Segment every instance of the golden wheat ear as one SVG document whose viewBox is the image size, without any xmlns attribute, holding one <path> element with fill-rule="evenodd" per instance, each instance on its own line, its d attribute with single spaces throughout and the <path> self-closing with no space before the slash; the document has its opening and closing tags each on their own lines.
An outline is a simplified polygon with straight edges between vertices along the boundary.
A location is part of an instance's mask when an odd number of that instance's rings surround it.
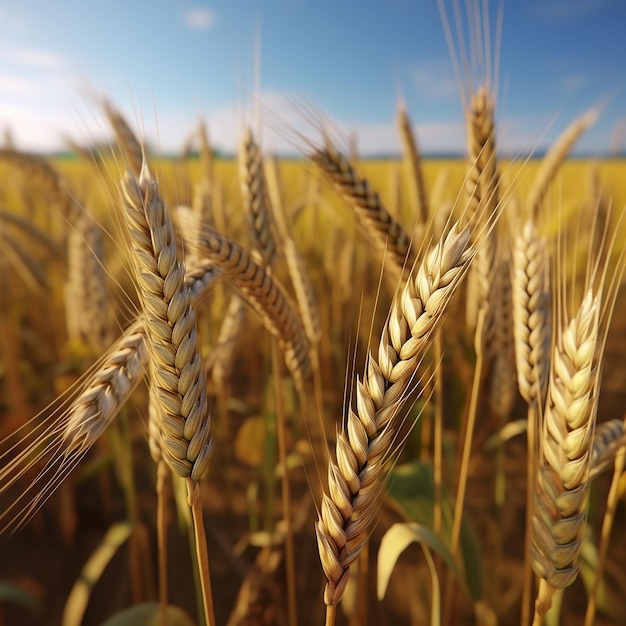
<svg viewBox="0 0 626 626">
<path fill-rule="evenodd" d="M 139 176 L 147 153 L 146 148 L 137 137 L 120 111 L 109 101 L 104 99 L 101 104 L 108 121 L 113 129 L 116 141 L 119 148 L 122 152 L 130 170 L 135 176 Z"/>
<path fill-rule="evenodd" d="M 472 94 L 466 116 L 466 131 L 468 147 L 468 167 L 465 182 L 465 194 L 467 205 L 467 212 L 471 219 L 480 221 L 491 220 L 498 210 L 499 202 L 499 176 L 496 157 L 495 106 L 494 100 L 486 87 L 481 87 Z M 492 229 L 482 236 L 481 245 L 471 269 L 472 288 L 467 291 L 467 325 L 469 330 L 475 330 L 479 312 L 484 311 L 484 319 L 482 337 L 475 337 L 476 346 L 487 346 L 493 342 L 495 320 L 498 314 L 495 308 L 499 301 L 492 294 L 498 276 L 497 229 Z"/>
<path fill-rule="evenodd" d="M 300 317 L 284 289 L 263 266 L 256 262 L 249 253 L 227 237 L 205 226 L 201 232 L 199 253 L 218 267 L 223 276 L 254 310 L 270 333 L 276 337 L 283 353 L 287 367 L 299 391 L 303 392 L 311 381 L 311 366 L 308 340 Z"/>
<path fill-rule="evenodd" d="M 535 624 L 541 624 L 556 591 L 572 585 L 581 567 L 580 552 L 586 529 L 588 497 L 591 477 L 595 468 L 602 467 L 601 449 L 610 447 L 610 441 L 620 439 L 619 427 L 611 423 L 598 429 L 596 438 L 596 425 L 603 355 L 609 327 L 624 269 L 626 251 L 622 248 L 615 263 L 608 253 L 614 246 L 619 228 L 608 239 L 604 238 L 607 254 L 600 255 L 604 264 L 600 266 L 598 258 L 589 259 L 586 270 L 582 301 L 573 315 L 568 309 L 576 295 L 575 287 L 572 295 L 566 293 L 566 263 L 561 259 L 557 277 L 558 285 L 551 365 L 541 431 L 539 463 L 532 520 L 532 567 L 541 581 L 535 605 Z"/>
<path fill-rule="evenodd" d="M 73 194 L 68 181 L 51 163 L 42 157 L 10 149 L 0 149 L 0 159 L 4 160 L 20 170 L 28 178 L 29 183 L 40 187 L 45 192 L 48 202 L 60 209 L 63 215 L 71 220 L 73 216 Z"/>
<path fill-rule="evenodd" d="M 427 225 L 429 218 L 429 205 L 422 160 L 411 121 L 405 104 L 401 101 L 397 113 L 397 124 L 402 144 L 402 160 L 407 176 L 409 192 L 414 214 L 422 225 Z"/>
<path fill-rule="evenodd" d="M 571 123 L 556 140 L 542 160 L 529 193 L 527 203 L 532 217 L 536 219 L 540 213 L 550 188 L 555 179 L 560 167 L 567 157 L 575 144 L 585 131 L 595 123 L 599 115 L 599 110 L 593 109 L 586 112 Z"/>
<path fill-rule="evenodd" d="M 160 406 L 163 451 L 164 457 L 174 472 L 197 481 L 207 468 L 211 450 L 210 419 L 197 330 L 196 316 L 192 301 L 192 292 L 186 280 L 184 261 L 177 247 L 173 225 L 168 211 L 160 196 L 157 183 L 144 162 L 139 179 L 128 173 L 122 181 L 122 205 L 129 232 L 135 278 L 143 311 L 154 397 Z"/>
<path fill-rule="evenodd" d="M 312 346 L 318 344 L 322 336 L 322 328 L 317 297 L 316 293 L 304 260 L 292 236 L 290 224 L 287 219 L 281 193 L 281 183 L 279 175 L 279 167 L 276 159 L 271 157 L 265 160 L 265 168 L 268 191 L 270 199 L 280 247 L 286 262 L 289 274 L 307 337 Z"/>
<path fill-rule="evenodd" d="M 69 395 L 60 399 L 52 408 L 35 417 L 20 431 L 14 434 L 15 443 L 6 442 L 9 448 L 0 456 L 0 461 L 5 462 L 8 456 L 12 457 L 0 471 L 0 495 L 15 491 L 17 495 L 11 505 L 0 513 L 0 533 L 17 530 L 25 526 L 59 487 L 115 418 L 144 376 L 148 363 L 145 322 L 141 316 L 133 322 L 81 379 Z M 202 300 L 214 286 L 218 273 L 213 264 L 205 260 L 196 263 L 186 274 L 186 280 L 195 302 Z M 24 481 L 29 481 L 25 488 L 21 486 Z"/>
<path fill-rule="evenodd" d="M 336 447 L 336 458 L 328 467 L 329 490 L 324 496 L 316 528 L 320 557 L 327 581 L 324 597 L 331 616 L 345 592 L 352 564 L 362 550 L 371 529 L 371 523 L 376 513 L 379 494 L 386 476 L 400 424 L 399 415 L 415 377 L 417 369 L 445 312 L 446 307 L 459 285 L 475 252 L 470 243 L 470 227 L 462 229 L 455 225 L 445 237 L 427 252 L 422 262 L 409 277 L 407 283 L 394 300 L 379 343 L 378 362 L 369 354 L 364 374 L 357 386 L 356 410 L 350 410 L 344 427 L 338 435 Z"/>
<path fill-rule="evenodd" d="M 595 429 L 591 460 L 590 475 L 590 481 L 613 464 L 617 454 L 626 444 L 626 425 L 623 419 L 615 418 L 598 424 Z"/>
<path fill-rule="evenodd" d="M 17 498 L 0 515 L 2 530 L 15 530 L 24 526 L 49 498 L 97 440 L 112 421 L 142 378 L 147 359 L 144 328 L 142 322 L 135 322 L 91 369 L 70 397 L 47 417 L 34 419 L 34 428 L 4 454 L 2 458 L 22 447 L 21 451 L 10 460 L 0 472 L 0 494 L 7 493 L 32 473 L 36 474 L 26 488 L 21 490 Z"/>
<path fill-rule="evenodd" d="M 275 260 L 277 253 L 272 213 L 265 175 L 263 159 L 260 147 L 249 127 L 245 132 L 239 147 L 239 167 L 240 181 L 246 216 L 248 221 L 250 238 L 254 249 L 258 252 L 263 263 L 267 268 L 271 268 Z"/>
<path fill-rule="evenodd" d="M 347 158 L 333 146 L 327 138 L 326 147 L 314 149 L 308 156 L 353 208 L 366 234 L 380 252 L 385 254 L 385 264 L 391 270 L 396 283 L 402 274 L 405 267 L 411 267 L 415 259 L 411 247 L 411 238 L 402 225 L 391 216 L 384 206 L 377 192 L 372 189 L 367 179 L 360 176 Z"/>
<path fill-rule="evenodd" d="M 145 323 L 151 393 L 155 406 L 154 416 L 157 420 L 163 459 L 172 471 L 186 480 L 188 499 L 192 514 L 195 543 L 205 619 L 208 626 L 215 626 L 215 620 L 206 541 L 202 511 L 202 502 L 198 483 L 208 466 L 213 446 L 205 378 L 192 291 L 187 279 L 182 251 L 178 246 L 170 214 L 160 195 L 158 185 L 144 160 L 139 178 L 128 172 L 122 181 L 121 203 L 129 237 L 134 274 Z"/>
<path fill-rule="evenodd" d="M 580 568 L 579 554 L 585 530 L 591 453 L 597 405 L 600 370 L 598 349 L 600 310 L 601 302 L 599 296 L 588 290 L 576 314 L 563 329 L 557 329 L 544 418 L 544 430 L 541 444 L 542 454 L 539 469 L 532 524 L 532 567 L 541 580 L 535 611 L 539 617 L 543 616 L 551 604 L 551 599 L 556 590 L 570 585 L 575 579 Z"/>
<path fill-rule="evenodd" d="M 79 340 L 85 343 L 95 354 L 99 354 L 110 344 L 111 334 L 107 312 L 108 297 L 106 273 L 104 267 L 104 250 L 103 233 L 101 227 L 87 212 L 78 215 L 69 234 L 67 243 L 68 253 L 68 277 L 65 294 L 68 336 L 69 340 Z"/>
<path fill-rule="evenodd" d="M 547 242 L 540 236 L 533 221 L 529 219 L 515 238 L 513 248 L 512 293 L 515 345 L 515 355 L 517 366 L 518 385 L 521 394 L 529 406 L 542 406 L 548 377 L 550 359 L 549 355 L 551 339 L 551 296 L 549 288 L 549 272 Z"/>
</svg>

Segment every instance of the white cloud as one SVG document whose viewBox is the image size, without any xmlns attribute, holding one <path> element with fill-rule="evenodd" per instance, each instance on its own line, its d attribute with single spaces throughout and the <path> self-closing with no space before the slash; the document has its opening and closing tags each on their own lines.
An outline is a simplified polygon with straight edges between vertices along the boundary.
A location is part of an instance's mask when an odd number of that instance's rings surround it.
<svg viewBox="0 0 626 626">
<path fill-rule="evenodd" d="M 37 106 L 26 106 L 22 103 L 16 104 L 9 104 L 3 103 L 0 107 L 0 128 L 10 128 L 19 149 L 30 151 L 50 151 L 55 150 L 62 146 L 60 138 L 64 134 L 75 137 L 77 136 L 75 120 L 76 113 L 60 106 L 60 103 L 50 103 L 53 107 Z"/>
<path fill-rule="evenodd" d="M 9 128 L 13 134 L 18 148 L 29 151 L 51 151 L 64 148 L 62 136 L 69 136 L 80 142 L 89 143 L 107 136 L 109 130 L 104 124 L 93 102 L 80 95 L 67 76 L 55 74 L 38 77 L 16 77 L 8 75 L 0 75 L 0 129 Z"/>
<path fill-rule="evenodd" d="M 67 134 L 80 143 L 89 144 L 112 138 L 111 130 L 94 101 L 80 96 L 71 86 L 51 83 L 35 94 L 33 83 L 7 80 L 0 74 L 0 129 L 11 127 L 18 147 L 28 150 L 55 150 L 63 147 L 62 137 Z M 167 155 L 179 153 L 201 118 L 206 119 L 212 144 L 217 150 L 235 154 L 244 123 L 255 119 L 251 114 L 242 115 L 242 106 L 235 101 L 226 101 L 207 107 L 181 104 L 170 107 L 156 105 L 156 109 L 118 100 L 114 103 L 136 131 L 146 139 L 152 147 Z M 265 153 L 296 154 L 307 151 L 307 141 L 320 146 L 322 125 L 327 119 L 303 99 L 291 98 L 273 91 L 261 93 L 264 126 L 260 139 Z M 394 118 L 373 122 L 365 122 L 352 118 L 334 118 L 331 111 L 328 127 L 334 140 L 343 151 L 347 149 L 347 138 L 356 133 L 358 149 L 361 155 L 400 154 L 400 142 Z M 501 119 L 498 130 L 499 149 L 508 154 L 517 154 L 549 146 L 567 121 L 547 115 L 536 118 L 532 116 Z M 435 121 L 422 118 L 414 127 L 420 149 L 424 154 L 465 153 L 465 129 L 463 120 L 452 115 L 447 119 Z"/>
<path fill-rule="evenodd" d="M 347 138 L 356 133 L 359 152 L 364 155 L 399 154 L 401 145 L 394 119 L 377 122 L 367 123 L 352 119 L 336 119 L 331 116 L 330 122 L 305 99 L 289 98 L 284 94 L 271 91 L 261 93 L 263 127 L 260 139 L 265 153 L 296 154 L 307 151 L 307 140 L 318 146 L 321 141 L 321 125 L 325 124 L 340 149 L 347 150 Z M 145 116 L 140 116 L 147 140 L 152 146 L 166 154 L 179 152 L 201 118 L 206 120 L 212 144 L 216 149 L 231 154 L 236 153 L 238 142 L 245 124 L 254 124 L 255 115 L 235 102 L 224 102 L 194 114 L 188 108 L 176 107 L 166 109 L 157 105 L 156 118 L 147 111 Z M 441 153 L 462 152 L 465 148 L 465 133 L 463 121 L 454 119 L 450 121 L 427 122 L 416 124 L 415 129 L 421 150 L 425 153 Z"/>
<path fill-rule="evenodd" d="M 63 69 L 67 64 L 66 58 L 62 55 L 53 51 L 31 48 L 0 47 L 0 60 L 17 65 L 34 69 L 51 70 Z"/>
<path fill-rule="evenodd" d="M 201 31 L 208 30 L 214 26 L 215 22 L 215 14 L 213 10 L 207 7 L 193 7 L 185 10 L 183 14 L 183 20 L 186 26 L 192 30 Z"/>
<path fill-rule="evenodd" d="M 41 86 L 40 81 L 13 74 L 5 73 L 0 74 L 0 98 L 5 98 L 9 96 L 30 96 L 41 93 Z"/>
<path fill-rule="evenodd" d="M 314 106 L 305 100 L 287 100 L 284 95 L 273 92 L 262 94 L 265 121 L 270 128 L 264 133 L 263 144 L 265 150 L 280 152 L 295 152 L 306 149 L 306 139 L 312 140 L 315 145 L 320 143 L 322 125 L 329 129 L 334 142 L 343 150 L 348 150 L 348 138 L 355 134 L 359 152 L 364 155 L 400 154 L 400 141 L 396 124 L 393 118 L 379 122 L 365 122 L 353 119 L 334 118 L 329 112 L 330 120 L 325 118 L 325 112 L 317 111 Z M 463 152 L 465 144 L 465 134 L 463 120 L 454 119 L 450 121 L 420 122 L 414 126 L 420 150 L 425 153 Z"/>
</svg>

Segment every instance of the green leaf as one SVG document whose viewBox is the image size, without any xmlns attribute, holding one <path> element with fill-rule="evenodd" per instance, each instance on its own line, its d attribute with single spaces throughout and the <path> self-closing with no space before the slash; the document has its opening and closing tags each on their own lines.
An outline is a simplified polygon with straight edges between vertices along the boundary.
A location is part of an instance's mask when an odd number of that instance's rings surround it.
<svg viewBox="0 0 626 626">
<path fill-rule="evenodd" d="M 161 607 L 159 603 L 153 602 L 146 602 L 121 611 L 115 614 L 102 623 L 101 626 L 161 626 L 162 620 Z M 168 626 L 195 626 L 194 623 L 184 610 L 178 607 L 168 605 L 166 614 Z"/>
<path fill-rule="evenodd" d="M 431 530 L 417 523 L 399 523 L 393 525 L 385 534 L 381 542 L 378 555 L 378 568 L 377 591 L 378 599 L 382 600 L 386 592 L 391 574 L 400 555 L 411 543 L 418 542 L 423 551 L 430 571 L 433 591 L 432 595 L 431 626 L 438 626 L 441 620 L 440 609 L 440 586 L 436 568 L 430 553 L 429 547 L 439 554 L 459 579 L 459 573 L 449 550 Z"/>
<path fill-rule="evenodd" d="M 491 451 L 510 440 L 522 434 L 526 433 L 527 429 L 527 419 L 526 418 L 515 421 L 509 422 L 503 426 L 503 428 L 490 437 L 484 445 L 484 451 Z"/>
<path fill-rule="evenodd" d="M 41 611 L 41 607 L 38 600 L 32 595 L 14 583 L 6 582 L 0 582 L 0 604 L 7 603 L 18 605 L 28 610 L 32 613 L 37 613 Z"/>
<path fill-rule="evenodd" d="M 62 622 L 64 626 L 80 626 L 93 588 L 100 578 L 109 563 L 121 545 L 127 540 L 131 533 L 131 525 L 125 522 L 115 524 L 111 526 L 100 543 L 83 568 L 80 576 L 71 591 L 65 606 Z"/>
<path fill-rule="evenodd" d="M 397 467 L 391 472 L 387 490 L 389 495 L 398 506 L 400 512 L 408 522 L 415 522 L 433 531 L 433 519 L 435 496 L 433 467 L 419 462 L 413 462 Z M 465 515 L 461 527 L 460 548 L 465 568 L 465 576 L 458 578 L 465 586 L 474 601 L 480 600 L 483 594 L 483 578 L 482 553 L 478 540 Z M 453 518 L 453 500 L 444 488 L 442 496 L 442 528 L 440 541 L 449 549 Z"/>
<path fill-rule="evenodd" d="M 397 523 L 391 526 L 381 540 L 378 557 L 378 573 L 377 592 L 379 600 L 384 597 L 390 576 L 401 553 L 412 543 L 423 543 L 442 557 L 446 564 L 458 579 L 462 580 L 461 574 L 448 548 L 432 530 L 418 523 L 410 522 L 408 523 Z"/>
</svg>

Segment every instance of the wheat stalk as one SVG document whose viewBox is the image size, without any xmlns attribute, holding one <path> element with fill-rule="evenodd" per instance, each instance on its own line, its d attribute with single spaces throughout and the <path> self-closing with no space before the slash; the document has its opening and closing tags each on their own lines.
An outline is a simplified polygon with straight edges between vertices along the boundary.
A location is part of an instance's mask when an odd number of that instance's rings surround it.
<svg viewBox="0 0 626 626">
<path fill-rule="evenodd" d="M 296 244 L 292 237 L 289 225 L 285 216 L 280 190 L 280 182 L 278 174 L 278 166 L 275 158 L 268 158 L 265 163 L 268 192 L 273 210 L 278 238 L 285 259 L 306 334 L 311 345 L 315 345 L 321 340 L 322 330 L 316 294 L 304 261 Z"/>
<path fill-rule="evenodd" d="M 532 532 L 532 567 L 541 580 L 535 611 L 535 622 L 539 623 L 550 605 L 554 592 L 571 584 L 576 577 L 580 568 L 579 554 L 585 528 L 592 444 L 597 407 L 600 367 L 598 346 L 600 317 L 600 298 L 589 288 L 576 315 L 557 336 L 553 352 L 541 445 L 542 452 L 535 498 Z"/>
<path fill-rule="evenodd" d="M 397 119 L 397 123 L 402 143 L 403 157 L 403 163 L 406 171 L 410 194 L 415 214 L 418 218 L 420 223 L 424 225 L 428 222 L 429 216 L 429 210 L 428 199 L 423 170 L 422 161 L 413 129 L 405 104 L 401 102 L 398 108 Z"/>
<path fill-rule="evenodd" d="M 40 187 L 44 192 L 49 203 L 57 206 L 68 219 L 72 220 L 72 197 L 71 190 L 65 177 L 60 174 L 48 161 L 39 156 L 25 153 L 11 149 L 0 149 L 0 157 L 21 170 L 28 178 L 31 185 Z"/>
<path fill-rule="evenodd" d="M 139 181 L 128 173 L 122 181 L 122 203 L 129 230 L 135 276 L 146 322 L 145 326 L 151 365 L 150 369 L 155 398 L 161 404 L 163 453 L 173 471 L 183 477 L 190 476 L 196 482 L 206 469 L 211 451 L 210 426 L 205 383 L 197 333 L 196 315 L 192 303 L 192 293 L 185 279 L 185 268 L 176 245 L 173 226 L 166 207 L 160 197 L 157 184 L 144 162 Z"/>
<path fill-rule="evenodd" d="M 364 375 L 357 385 L 356 411 L 350 409 L 345 427 L 338 435 L 336 447 L 336 461 L 330 463 L 328 471 L 328 493 L 324 495 L 316 530 L 322 566 L 328 580 L 324 596 L 327 605 L 334 606 L 341 600 L 348 581 L 351 565 L 358 556 L 368 536 L 371 521 L 375 514 L 377 498 L 385 477 L 399 425 L 398 415 L 419 365 L 441 320 L 447 304 L 458 287 L 472 257 L 472 250 L 469 246 L 470 228 L 460 229 L 456 224 L 447 235 L 427 253 L 419 267 L 410 277 L 406 285 L 394 300 L 379 343 L 378 364 L 370 354 L 367 359 Z"/>
<path fill-rule="evenodd" d="M 251 131 L 248 127 L 245 132 L 239 148 L 239 166 L 241 187 L 251 240 L 266 267 L 271 268 L 276 256 L 276 246 L 273 233 L 273 222 L 265 178 L 262 154 L 260 148 Z"/>
<path fill-rule="evenodd" d="M 571 123 L 554 143 L 543 158 L 540 166 L 528 195 L 527 205 L 531 216 L 536 219 L 542 207 L 550 187 L 555 178 L 559 168 L 576 142 L 585 131 L 594 124 L 598 116 L 598 111 L 594 109 L 585 113 Z"/>
<path fill-rule="evenodd" d="M 105 99 L 102 104 L 105 114 L 114 131 L 116 141 L 126 160 L 130 170 L 135 176 L 139 176 L 147 152 L 121 113 L 114 107 L 112 103 Z"/>
<path fill-rule="evenodd" d="M 414 257 L 411 248 L 411 239 L 402 226 L 388 212 L 383 205 L 378 193 L 372 190 L 367 180 L 359 175 L 347 159 L 327 141 L 327 146 L 313 151 L 309 157 L 331 181 L 353 208 L 367 235 L 378 249 L 385 254 L 385 261 L 394 274 L 394 278 L 399 278 L 405 266 L 411 267 Z"/>
<path fill-rule="evenodd" d="M 103 264 L 104 250 L 101 227 L 87 212 L 79 214 L 68 237 L 68 278 L 65 292 L 68 335 L 70 339 L 83 341 L 97 354 L 110 344 L 110 332 L 107 315 L 108 301 L 106 274 Z"/>
<path fill-rule="evenodd" d="M 308 341 L 301 321 L 284 290 L 276 280 L 244 250 L 231 240 L 209 228 L 203 228 L 201 236 L 200 250 L 203 256 L 212 261 L 221 271 L 228 281 L 256 311 L 265 326 L 277 340 L 283 352 L 286 364 L 299 390 L 303 391 L 310 379 L 311 371 Z"/>
<path fill-rule="evenodd" d="M 520 234 L 515 237 L 513 248 L 513 290 L 512 294 L 515 346 L 515 356 L 517 367 L 518 384 L 521 395 L 529 405 L 540 405 L 543 400 L 549 372 L 549 355 L 551 336 L 551 300 L 548 277 L 549 273 L 547 252 L 545 240 L 539 236 L 533 221 L 529 220 L 524 225 Z"/>
</svg>

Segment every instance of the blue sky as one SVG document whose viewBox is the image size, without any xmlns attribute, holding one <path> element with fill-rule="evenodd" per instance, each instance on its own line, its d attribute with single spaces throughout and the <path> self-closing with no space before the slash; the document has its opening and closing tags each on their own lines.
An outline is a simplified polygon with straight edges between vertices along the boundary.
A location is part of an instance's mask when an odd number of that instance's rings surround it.
<svg viewBox="0 0 626 626">
<path fill-rule="evenodd" d="M 214 145 L 228 151 L 235 148 L 243 112 L 252 100 L 256 41 L 261 32 L 261 100 L 273 116 L 297 127 L 302 116 L 288 101 L 288 96 L 306 99 L 322 109 L 346 134 L 356 132 L 362 153 L 398 151 L 394 117 L 399 93 L 404 97 L 424 153 L 464 150 L 463 109 L 436 0 L 225 0 L 210 2 L 174 0 L 136 1 L 0 0 L 0 130 L 10 127 L 19 148 L 49 150 L 62 145 L 63 134 L 85 143 L 104 138 L 108 132 L 93 95 L 106 95 L 149 140 L 166 151 L 179 150 L 201 117 L 207 120 Z M 490 1 L 491 49 L 495 49 L 496 13 L 503 8 L 502 39 L 499 49 L 498 136 L 503 149 L 510 152 L 548 145 L 571 120 L 591 107 L 602 107 L 600 119 L 579 144 L 579 152 L 608 152 L 626 124 L 626 2 L 622 0 L 505 0 L 502 4 Z M 264 130 L 263 141 L 266 150 L 283 150 L 287 145 L 283 137 Z M 452 0 L 445 1 L 452 22 Z"/>
</svg>

